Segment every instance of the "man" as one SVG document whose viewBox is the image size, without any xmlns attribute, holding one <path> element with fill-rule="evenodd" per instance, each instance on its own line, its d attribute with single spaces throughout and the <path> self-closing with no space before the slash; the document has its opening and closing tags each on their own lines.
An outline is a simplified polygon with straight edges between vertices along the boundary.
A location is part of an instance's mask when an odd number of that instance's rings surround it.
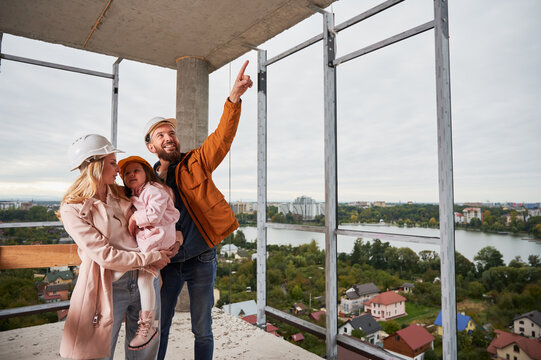
<svg viewBox="0 0 541 360">
<path fill-rule="evenodd" d="M 149 150 L 158 156 L 159 160 L 154 167 L 155 171 L 175 193 L 175 204 L 181 215 L 176 227 L 183 233 L 184 239 L 182 246 L 176 245 L 176 254 L 169 265 L 162 269 L 161 308 L 161 329 L 158 359 L 164 359 L 167 347 L 169 332 L 176 302 L 185 281 L 187 283 L 190 299 L 190 308 L 193 333 L 195 337 L 194 352 L 196 360 L 212 359 L 214 346 L 211 313 L 214 302 L 213 290 L 216 273 L 216 253 L 215 246 L 239 226 L 228 203 L 212 181 L 212 173 L 221 162 L 229 150 L 235 135 L 241 112 L 241 96 L 252 84 L 249 75 L 243 75 L 249 61 L 245 61 L 236 79 L 230 94 L 224 106 L 224 111 L 217 129 L 204 142 L 201 146 L 186 153 L 180 153 L 180 147 L 176 132 L 176 119 L 154 118 L 148 122 L 145 131 L 145 141 Z"/>
</svg>

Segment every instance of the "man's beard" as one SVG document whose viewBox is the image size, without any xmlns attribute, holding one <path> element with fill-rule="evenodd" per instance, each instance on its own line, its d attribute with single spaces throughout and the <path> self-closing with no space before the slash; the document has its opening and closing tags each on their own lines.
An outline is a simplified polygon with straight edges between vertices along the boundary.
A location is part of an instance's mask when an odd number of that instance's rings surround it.
<svg viewBox="0 0 541 360">
<path fill-rule="evenodd" d="M 170 163 L 175 162 L 180 160 L 180 156 L 181 156 L 180 150 L 178 144 L 177 144 L 174 151 L 172 152 L 167 152 L 160 147 L 156 147 L 156 152 L 160 160 L 164 160 Z"/>
</svg>

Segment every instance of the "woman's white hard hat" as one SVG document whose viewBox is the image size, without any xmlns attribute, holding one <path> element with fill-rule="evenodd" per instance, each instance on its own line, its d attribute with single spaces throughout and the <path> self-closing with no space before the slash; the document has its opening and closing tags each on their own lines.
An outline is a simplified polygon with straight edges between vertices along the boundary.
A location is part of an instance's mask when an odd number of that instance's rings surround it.
<svg viewBox="0 0 541 360">
<path fill-rule="evenodd" d="M 121 153 L 125 152 L 116 148 L 110 143 L 108 139 L 103 136 L 95 134 L 87 134 L 76 139 L 69 147 L 68 153 L 71 171 L 78 169 L 83 163 L 92 161 L 96 157 L 100 158 L 113 153 Z"/>
<path fill-rule="evenodd" d="M 160 125 L 166 124 L 171 125 L 175 130 L 176 128 L 176 119 L 170 118 L 158 117 L 154 117 L 147 122 L 144 129 L 144 139 L 146 144 L 150 143 L 150 140 L 152 136 L 152 132 Z"/>
</svg>

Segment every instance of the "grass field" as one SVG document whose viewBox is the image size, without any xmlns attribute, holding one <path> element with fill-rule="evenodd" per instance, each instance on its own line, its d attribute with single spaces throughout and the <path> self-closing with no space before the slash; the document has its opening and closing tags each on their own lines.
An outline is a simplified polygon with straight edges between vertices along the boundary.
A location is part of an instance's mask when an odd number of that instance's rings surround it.
<svg viewBox="0 0 541 360">
<path fill-rule="evenodd" d="M 406 302 L 406 311 L 408 315 L 404 317 L 393 319 L 401 325 L 408 325 L 412 323 L 422 323 L 426 325 L 432 324 L 436 318 L 441 308 L 429 307 Z"/>
</svg>

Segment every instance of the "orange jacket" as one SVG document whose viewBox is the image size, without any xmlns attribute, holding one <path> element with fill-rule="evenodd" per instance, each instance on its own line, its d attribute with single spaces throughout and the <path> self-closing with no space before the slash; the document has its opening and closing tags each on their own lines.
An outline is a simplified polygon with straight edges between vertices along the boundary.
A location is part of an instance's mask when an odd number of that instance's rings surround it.
<svg viewBox="0 0 541 360">
<path fill-rule="evenodd" d="M 175 169 L 176 183 L 181 197 L 197 227 L 209 247 L 214 247 L 235 230 L 239 225 L 231 208 L 212 180 L 212 173 L 222 161 L 229 150 L 236 133 L 241 113 L 241 103 L 231 103 L 228 99 L 224 106 L 224 110 L 217 129 L 211 134 L 207 138 L 201 146 L 192 150 L 185 155 Z"/>
</svg>

